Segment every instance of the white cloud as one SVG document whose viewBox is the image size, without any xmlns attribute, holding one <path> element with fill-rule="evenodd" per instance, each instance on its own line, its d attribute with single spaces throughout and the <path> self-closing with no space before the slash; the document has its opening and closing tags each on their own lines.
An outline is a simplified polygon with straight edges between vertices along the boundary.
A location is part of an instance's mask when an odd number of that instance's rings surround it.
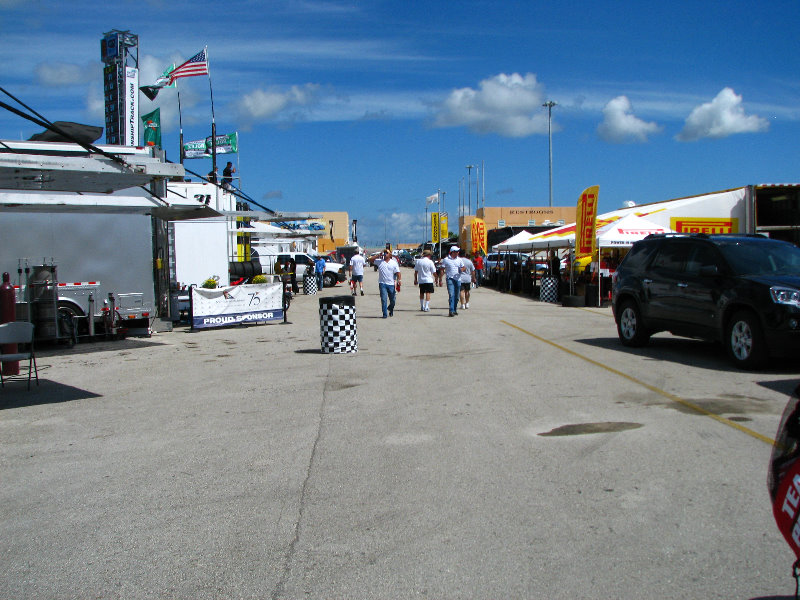
<svg viewBox="0 0 800 600">
<path fill-rule="evenodd" d="M 709 103 L 705 103 L 694 108 L 686 120 L 684 128 L 675 138 L 680 141 L 694 141 L 704 138 L 720 139 L 738 133 L 750 133 L 766 131 L 770 125 L 767 120 L 755 115 L 746 116 L 742 104 L 742 96 L 736 95 L 731 88 L 726 87 Z"/>
<path fill-rule="evenodd" d="M 81 85 L 95 81 L 101 72 L 100 67 L 95 64 L 77 65 L 77 64 L 58 62 L 46 62 L 38 65 L 35 69 L 37 83 L 43 86 L 50 87 L 61 87 Z"/>
<path fill-rule="evenodd" d="M 516 73 L 509 75 L 502 73 L 480 82 L 480 89 L 464 88 L 453 90 L 443 104 L 434 121 L 435 127 L 454 127 L 465 126 L 474 131 L 481 134 L 494 133 L 508 137 L 524 137 L 534 134 L 547 132 L 547 116 L 542 112 L 542 105 L 545 99 L 543 87 L 537 82 L 535 74 L 528 73 L 524 76 Z"/>
<path fill-rule="evenodd" d="M 265 90 L 259 89 L 246 94 L 234 104 L 234 110 L 237 115 L 246 125 L 270 120 L 280 116 L 289 117 L 289 111 L 306 110 L 317 102 L 316 97 L 320 85 L 308 83 L 304 85 L 294 85 L 287 90 L 280 90 L 276 88 Z M 297 117 L 296 111 L 291 117 Z"/>
<path fill-rule="evenodd" d="M 596 130 L 603 140 L 614 143 L 622 143 L 631 141 L 644 142 L 648 141 L 648 136 L 658 132 L 662 129 L 656 122 L 647 122 L 637 117 L 633 113 L 631 102 L 625 95 L 614 98 L 603 107 L 603 120 Z"/>
<path fill-rule="evenodd" d="M 393 244 L 398 243 L 407 243 L 421 240 L 425 232 L 425 215 L 421 212 L 417 214 L 401 212 L 393 212 L 384 214 L 358 219 L 358 237 L 361 244 L 367 246 L 382 246 L 387 240 Z M 452 219 L 449 223 L 449 229 L 453 229 Z"/>
</svg>

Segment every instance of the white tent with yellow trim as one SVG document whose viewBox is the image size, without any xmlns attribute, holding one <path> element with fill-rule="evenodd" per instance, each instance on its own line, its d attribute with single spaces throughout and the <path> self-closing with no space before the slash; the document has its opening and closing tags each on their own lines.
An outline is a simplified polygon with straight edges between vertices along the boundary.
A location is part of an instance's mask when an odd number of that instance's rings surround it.
<svg viewBox="0 0 800 600">
<path fill-rule="evenodd" d="M 599 240 L 605 228 L 626 217 L 637 217 L 640 221 L 628 221 L 625 227 L 633 232 L 637 229 L 646 230 L 663 229 L 664 232 L 742 232 L 746 216 L 745 205 L 745 188 L 738 188 L 714 193 L 624 208 L 599 215 L 596 220 L 596 229 L 600 247 L 618 246 L 623 247 L 632 245 L 633 240 L 645 238 L 647 234 L 636 237 L 633 233 L 627 234 L 623 240 L 619 237 L 613 238 L 617 241 L 612 244 L 610 238 Z M 538 249 L 574 247 L 575 241 L 575 223 L 564 226 L 533 235 L 512 245 L 505 243 L 498 245 L 498 251 L 530 251 Z"/>
</svg>

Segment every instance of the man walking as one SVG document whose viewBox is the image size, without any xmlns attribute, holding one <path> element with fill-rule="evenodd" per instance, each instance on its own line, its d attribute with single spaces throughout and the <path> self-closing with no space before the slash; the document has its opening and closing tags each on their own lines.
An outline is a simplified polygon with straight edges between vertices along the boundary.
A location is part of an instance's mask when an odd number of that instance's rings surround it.
<svg viewBox="0 0 800 600">
<path fill-rule="evenodd" d="M 475 280 L 475 269 L 471 260 L 467 257 L 464 249 L 459 250 L 459 256 L 462 262 L 464 269 L 460 275 L 460 301 L 462 309 L 468 309 L 472 284 Z"/>
<path fill-rule="evenodd" d="M 324 275 L 326 262 L 322 256 L 318 255 L 314 265 L 317 287 L 319 290 L 323 290 L 324 280 Z"/>
<path fill-rule="evenodd" d="M 458 316 L 457 305 L 459 300 L 460 284 L 460 275 L 464 269 L 462 261 L 458 256 L 459 248 L 456 246 L 452 246 L 447 257 L 442 260 L 442 265 L 444 266 L 446 283 L 448 291 L 449 301 L 449 317 Z"/>
<path fill-rule="evenodd" d="M 356 283 L 358 283 L 360 288 L 360 295 L 364 296 L 363 287 L 363 280 L 365 260 L 362 254 L 356 253 L 350 260 L 349 271 L 350 269 L 350 283 L 353 297 L 356 295 Z"/>
<path fill-rule="evenodd" d="M 427 312 L 429 311 L 430 296 L 434 291 L 434 279 L 436 271 L 436 267 L 431 258 L 432 252 L 428 249 L 424 249 L 422 258 L 416 261 L 414 269 L 414 284 L 419 286 L 420 310 Z"/>
<path fill-rule="evenodd" d="M 373 262 L 377 267 L 379 278 L 379 288 L 381 300 L 382 316 L 384 319 L 393 315 L 396 297 L 396 284 L 400 283 L 401 278 L 399 265 L 396 260 L 392 257 L 391 250 L 385 249 L 382 259 L 377 259 Z"/>
</svg>

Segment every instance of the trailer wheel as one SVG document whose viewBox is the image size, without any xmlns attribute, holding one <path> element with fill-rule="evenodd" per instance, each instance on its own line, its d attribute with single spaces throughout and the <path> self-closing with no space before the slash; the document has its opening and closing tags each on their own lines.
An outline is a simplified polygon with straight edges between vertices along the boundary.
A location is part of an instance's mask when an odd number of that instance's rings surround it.
<svg viewBox="0 0 800 600">
<path fill-rule="evenodd" d="M 69 302 L 63 301 L 59 301 L 57 305 L 59 336 L 68 340 L 71 345 L 77 342 L 77 335 L 87 333 L 88 329 L 88 325 L 82 319 L 76 323 L 73 317 L 83 317 L 84 313 L 79 307 Z"/>
</svg>

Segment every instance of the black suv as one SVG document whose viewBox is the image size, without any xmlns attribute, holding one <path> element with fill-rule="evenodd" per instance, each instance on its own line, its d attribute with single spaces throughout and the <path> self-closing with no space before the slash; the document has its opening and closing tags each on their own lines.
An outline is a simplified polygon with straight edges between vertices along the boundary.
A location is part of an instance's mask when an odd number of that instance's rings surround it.
<svg viewBox="0 0 800 600">
<path fill-rule="evenodd" d="M 612 304 L 619 337 L 624 346 L 644 346 L 652 334 L 666 330 L 676 335 L 722 342 L 734 364 L 742 368 L 756 368 L 763 365 L 769 356 L 797 355 L 800 351 L 800 248 L 789 243 L 754 235 L 659 234 L 650 236 L 634 244 L 614 275 Z"/>
</svg>

